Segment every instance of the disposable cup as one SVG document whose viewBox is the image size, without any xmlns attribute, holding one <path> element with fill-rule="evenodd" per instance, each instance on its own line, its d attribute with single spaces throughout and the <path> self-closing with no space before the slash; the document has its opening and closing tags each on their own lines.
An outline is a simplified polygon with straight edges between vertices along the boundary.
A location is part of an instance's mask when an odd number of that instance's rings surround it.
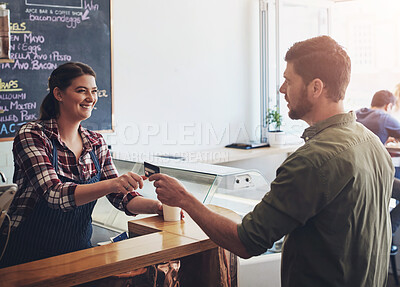
<svg viewBox="0 0 400 287">
<path fill-rule="evenodd" d="M 164 221 L 179 221 L 181 218 L 181 208 L 177 207 L 172 207 L 165 204 L 163 204 L 163 215 Z"/>
</svg>

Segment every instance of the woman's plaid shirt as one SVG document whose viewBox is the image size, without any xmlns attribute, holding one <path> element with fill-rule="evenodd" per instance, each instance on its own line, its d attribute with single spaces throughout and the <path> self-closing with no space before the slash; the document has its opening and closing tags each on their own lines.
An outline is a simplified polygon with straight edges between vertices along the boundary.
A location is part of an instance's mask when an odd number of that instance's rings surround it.
<svg viewBox="0 0 400 287">
<path fill-rule="evenodd" d="M 89 152 L 93 150 L 99 161 L 101 169 L 101 181 L 117 177 L 118 173 L 112 161 L 110 153 L 102 136 L 98 133 L 80 127 L 79 131 L 83 141 L 83 150 L 78 162 L 74 154 L 65 146 L 60 137 L 56 120 L 50 120 L 30 122 L 21 127 L 14 140 L 13 151 L 15 169 L 13 180 L 18 186 L 18 191 L 10 207 L 9 212 L 11 219 L 11 227 L 16 228 L 33 210 L 40 197 L 44 198 L 48 203 L 49 207 L 62 210 L 66 212 L 76 207 L 74 195 L 77 184 L 72 182 L 62 183 L 57 174 L 69 178 L 75 181 L 86 181 L 96 174 L 96 169 Z M 134 192 L 125 196 L 120 193 L 112 193 L 106 196 L 114 206 L 129 215 L 134 215 L 127 210 L 126 206 L 129 201 L 139 194 Z M 52 139 L 56 139 L 56 146 L 58 154 L 58 174 L 52 164 L 53 156 L 53 148 Z"/>
</svg>

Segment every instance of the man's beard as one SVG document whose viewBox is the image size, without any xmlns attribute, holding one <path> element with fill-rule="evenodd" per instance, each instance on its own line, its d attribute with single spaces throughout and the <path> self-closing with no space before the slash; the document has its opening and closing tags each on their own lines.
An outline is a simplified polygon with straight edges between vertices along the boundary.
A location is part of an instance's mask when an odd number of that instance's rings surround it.
<svg viewBox="0 0 400 287">
<path fill-rule="evenodd" d="M 307 97 L 307 93 L 306 88 L 303 88 L 301 100 L 297 102 L 297 106 L 289 108 L 289 112 L 288 114 L 290 118 L 294 120 L 301 119 L 308 113 L 312 110 L 313 104 L 309 101 Z"/>
</svg>

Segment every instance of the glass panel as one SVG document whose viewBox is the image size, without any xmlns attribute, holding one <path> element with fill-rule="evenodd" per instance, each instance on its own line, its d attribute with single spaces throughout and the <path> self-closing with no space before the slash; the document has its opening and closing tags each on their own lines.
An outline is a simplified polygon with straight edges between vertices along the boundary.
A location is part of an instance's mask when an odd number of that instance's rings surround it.
<svg viewBox="0 0 400 287">
<path fill-rule="evenodd" d="M 215 186 L 215 192 L 209 195 L 206 202 L 215 205 L 227 208 L 234 211 L 242 217 L 252 210 L 257 203 L 263 198 L 269 189 L 269 184 L 261 174 L 257 171 L 242 171 L 242 172 L 234 174 L 222 176 L 218 176 L 218 186 Z"/>
<path fill-rule="evenodd" d="M 224 207 L 230 209 L 243 216 L 253 209 L 269 189 L 269 184 L 261 174 L 257 171 L 248 171 L 235 168 L 196 163 L 175 162 L 167 164 L 159 164 L 161 172 L 176 178 L 199 200 L 206 204 L 212 204 Z M 93 219 L 94 223 L 114 230 L 123 231 L 127 231 L 127 222 L 133 218 L 124 214 L 125 213 L 114 208 L 104 196 L 98 202 L 93 213 Z M 138 174 L 144 174 L 143 163 L 117 160 L 113 160 L 120 175 L 121 174 L 132 171 Z M 155 189 L 152 182 L 145 180 L 143 189 L 139 190 L 140 194 L 147 198 L 151 198 L 156 199 Z M 144 217 L 150 215 L 138 215 L 138 217 Z"/>
</svg>

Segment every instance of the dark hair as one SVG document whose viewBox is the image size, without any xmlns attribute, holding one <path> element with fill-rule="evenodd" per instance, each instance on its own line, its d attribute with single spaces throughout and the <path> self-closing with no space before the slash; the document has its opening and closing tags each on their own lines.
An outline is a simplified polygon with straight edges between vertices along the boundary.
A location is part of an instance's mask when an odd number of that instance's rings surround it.
<svg viewBox="0 0 400 287">
<path fill-rule="evenodd" d="M 55 98 L 53 92 L 54 88 L 58 87 L 62 91 L 69 87 L 74 79 L 83 75 L 93 75 L 91 76 L 96 77 L 95 73 L 91 67 L 85 64 L 78 62 L 68 62 L 61 65 L 54 70 L 51 74 L 48 80 L 48 84 L 49 92 L 43 100 L 40 107 L 40 113 L 39 120 L 46 120 L 59 117 L 59 103 Z"/>
<path fill-rule="evenodd" d="M 306 85 L 307 85 L 313 80 L 317 78 L 321 80 L 326 88 L 328 93 L 328 97 L 337 102 L 344 99 L 345 93 L 350 80 L 351 66 L 351 61 L 345 50 L 334 40 L 328 36 L 321 36 L 295 43 L 288 51 L 285 57 L 285 61 L 293 63 L 294 70 L 299 75 L 300 75 Z"/>
<path fill-rule="evenodd" d="M 385 106 L 388 104 L 393 104 L 393 106 L 396 102 L 396 99 L 394 95 L 390 91 L 386 90 L 381 90 L 377 92 L 376 92 L 373 97 L 371 103 L 371 107 L 376 107 L 380 108 Z"/>
</svg>

